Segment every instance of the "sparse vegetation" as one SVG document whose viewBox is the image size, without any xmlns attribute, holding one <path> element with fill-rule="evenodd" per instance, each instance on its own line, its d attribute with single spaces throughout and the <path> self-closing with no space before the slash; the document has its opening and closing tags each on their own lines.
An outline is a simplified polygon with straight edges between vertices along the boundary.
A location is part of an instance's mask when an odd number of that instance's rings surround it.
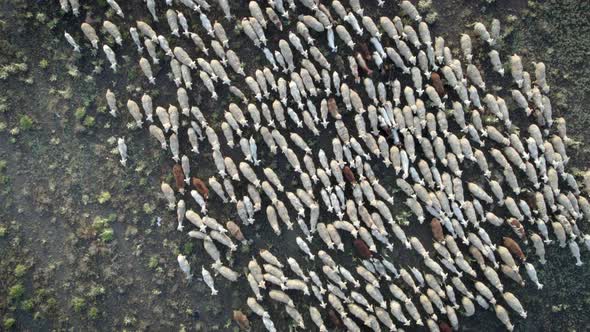
<svg viewBox="0 0 590 332">
<path fill-rule="evenodd" d="M 426 22 L 430 24 L 431 24 L 435 23 L 438 17 L 438 14 L 435 12 L 430 12 L 426 15 L 425 20 Z"/>
<path fill-rule="evenodd" d="M 14 285 L 9 288 L 8 297 L 10 301 L 18 301 L 23 295 L 25 291 L 25 290 L 24 286 L 20 283 Z"/>
<path fill-rule="evenodd" d="M 86 302 L 84 298 L 80 297 L 74 297 L 71 302 L 71 305 L 74 311 L 76 312 L 80 312 L 85 308 L 86 304 Z"/>
<path fill-rule="evenodd" d="M 74 115 L 76 119 L 81 120 L 86 116 L 86 111 L 84 107 L 80 107 L 75 110 Z"/>
<path fill-rule="evenodd" d="M 99 318 L 100 313 L 98 308 L 93 306 L 88 311 L 88 318 L 93 320 Z"/>
<path fill-rule="evenodd" d="M 22 264 L 19 264 L 15 267 L 14 272 L 15 277 L 20 278 L 25 275 L 26 271 L 27 273 L 27 268 L 26 266 Z"/>
<path fill-rule="evenodd" d="M 108 191 L 104 191 L 98 196 L 97 200 L 99 204 L 103 204 L 111 200 L 111 195 Z"/>
<path fill-rule="evenodd" d="M 159 260 L 157 256 L 151 256 L 148 263 L 148 267 L 151 269 L 154 269 L 158 266 L 158 262 Z"/>
<path fill-rule="evenodd" d="M 0 81 L 5 80 L 12 76 L 17 74 L 27 72 L 28 68 L 27 64 L 23 63 L 13 63 L 8 65 L 0 66 Z"/>
<path fill-rule="evenodd" d="M 6 330 L 10 330 L 15 326 L 16 322 L 17 321 L 13 318 L 11 317 L 5 317 L 3 321 L 3 325 Z"/>
<path fill-rule="evenodd" d="M 26 115 L 22 115 L 19 120 L 19 127 L 21 131 L 26 131 L 32 128 L 33 126 L 33 120 L 30 116 Z"/>
<path fill-rule="evenodd" d="M 113 240 L 114 236 L 114 232 L 112 228 L 106 228 L 105 230 L 104 228 L 100 235 L 101 240 L 105 242 L 109 242 Z"/>
<path fill-rule="evenodd" d="M 89 297 L 94 298 L 98 297 L 104 294 L 105 292 L 105 288 L 102 286 L 95 285 L 94 287 L 93 285 L 88 293 L 88 295 Z"/>
<path fill-rule="evenodd" d="M 5 160 L 0 160 L 0 185 L 4 185 L 6 189 L 9 182 L 9 178 L 6 172 L 7 161 Z"/>
<path fill-rule="evenodd" d="M 93 127 L 95 125 L 96 121 L 95 117 L 91 116 L 86 116 L 83 122 L 83 125 L 86 127 Z"/>
<path fill-rule="evenodd" d="M 39 63 L 39 67 L 42 69 L 46 69 L 49 65 L 49 63 L 47 59 L 42 59 Z"/>
<path fill-rule="evenodd" d="M 187 242 L 183 245 L 183 249 L 182 251 L 184 255 L 189 255 L 193 253 L 194 251 L 194 242 L 192 241 L 188 242 Z"/>
</svg>

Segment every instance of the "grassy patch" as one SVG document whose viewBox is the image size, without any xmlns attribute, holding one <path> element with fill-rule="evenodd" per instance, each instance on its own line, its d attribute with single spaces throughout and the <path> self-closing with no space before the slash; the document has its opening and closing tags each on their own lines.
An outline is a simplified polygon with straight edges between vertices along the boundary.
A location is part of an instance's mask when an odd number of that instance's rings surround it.
<svg viewBox="0 0 590 332">
<path fill-rule="evenodd" d="M 88 311 L 88 318 L 93 320 L 99 318 L 100 313 L 97 307 L 91 307 Z"/>
<path fill-rule="evenodd" d="M 30 116 L 26 115 L 22 115 L 19 120 L 19 127 L 21 131 L 25 131 L 30 130 L 33 126 L 34 123 L 32 118 Z"/>
<path fill-rule="evenodd" d="M 78 120 L 82 120 L 85 116 L 86 115 L 86 111 L 84 107 L 80 107 L 76 109 L 74 113 L 74 117 Z"/>
<path fill-rule="evenodd" d="M 107 228 L 103 230 L 100 235 L 101 240 L 105 242 L 109 242 L 113 240 L 114 236 L 114 230 L 111 228 Z"/>
<path fill-rule="evenodd" d="M 78 297 L 74 297 L 71 302 L 71 305 L 75 312 L 80 312 L 85 308 L 86 304 L 86 302 L 84 298 Z"/>
<path fill-rule="evenodd" d="M 103 204 L 111 200 L 111 195 L 109 192 L 105 191 L 103 191 L 98 197 L 97 199 L 99 203 L 99 204 Z"/>
<path fill-rule="evenodd" d="M 95 117 L 91 116 L 88 116 L 84 119 L 83 124 L 86 127 L 93 127 L 95 125 L 96 121 Z"/>
<path fill-rule="evenodd" d="M 20 278 L 25 275 L 27 271 L 27 267 L 26 266 L 22 264 L 18 264 L 15 268 L 14 271 L 14 275 L 18 278 Z"/>
<path fill-rule="evenodd" d="M 153 270 L 157 268 L 159 261 L 158 256 L 154 255 L 155 256 L 151 256 L 148 263 L 148 267 Z"/>
<path fill-rule="evenodd" d="M 5 80 L 11 76 L 15 74 L 26 72 L 28 69 L 28 67 L 26 63 L 11 63 L 13 64 L 5 65 L 0 67 L 0 80 Z"/>
<path fill-rule="evenodd" d="M 16 321 L 14 318 L 10 317 L 5 317 L 3 321 L 3 325 L 6 330 L 9 330 L 13 328 L 16 323 Z"/>
<path fill-rule="evenodd" d="M 24 295 L 25 289 L 23 285 L 19 283 L 15 285 L 14 285 L 9 288 L 9 292 L 8 294 L 9 300 L 13 301 L 17 301 L 18 300 Z"/>
</svg>

